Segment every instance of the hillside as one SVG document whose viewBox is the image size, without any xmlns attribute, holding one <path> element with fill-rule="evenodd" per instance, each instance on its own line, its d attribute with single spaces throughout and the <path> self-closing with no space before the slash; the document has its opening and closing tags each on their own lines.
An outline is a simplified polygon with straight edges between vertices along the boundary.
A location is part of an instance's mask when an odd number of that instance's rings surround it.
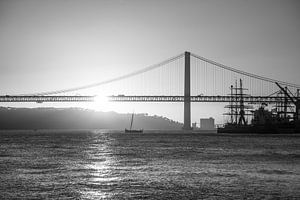
<svg viewBox="0 0 300 200">
<path fill-rule="evenodd" d="M 121 130 L 129 126 L 130 122 L 131 114 L 121 114 L 114 112 L 105 112 L 89 110 L 78 108 L 65 108 L 61 109 L 55 108 L 12 108 L 0 107 L 0 129 L 119 129 Z M 170 130 L 181 129 L 182 124 L 159 116 L 149 116 L 146 114 L 136 114 L 134 118 L 134 128 L 153 129 L 163 129 Z"/>
</svg>

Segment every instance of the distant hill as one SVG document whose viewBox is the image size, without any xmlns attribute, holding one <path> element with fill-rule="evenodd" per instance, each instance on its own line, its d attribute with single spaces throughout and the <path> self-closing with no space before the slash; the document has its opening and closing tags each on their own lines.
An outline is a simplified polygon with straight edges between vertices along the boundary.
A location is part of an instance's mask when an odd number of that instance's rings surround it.
<svg viewBox="0 0 300 200">
<path fill-rule="evenodd" d="M 114 112 L 105 112 L 89 110 L 78 108 L 12 108 L 0 107 L 0 129 L 118 129 L 122 130 L 130 125 L 131 114 L 121 114 Z M 161 116 L 149 116 L 146 114 L 135 114 L 134 119 L 134 128 L 153 129 L 161 129 L 172 130 L 181 129 L 182 124 Z"/>
</svg>

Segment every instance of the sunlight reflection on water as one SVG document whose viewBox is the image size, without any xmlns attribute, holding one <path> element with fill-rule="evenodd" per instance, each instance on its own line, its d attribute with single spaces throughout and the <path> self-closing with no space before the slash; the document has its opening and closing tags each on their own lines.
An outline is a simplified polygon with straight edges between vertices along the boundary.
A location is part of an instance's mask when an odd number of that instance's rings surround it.
<svg viewBox="0 0 300 200">
<path fill-rule="evenodd" d="M 112 197 L 111 192 L 107 191 L 106 187 L 108 187 L 115 182 L 120 180 L 120 178 L 116 176 L 113 176 L 112 168 L 116 165 L 116 163 L 112 154 L 112 150 L 110 149 L 113 139 L 102 133 L 98 133 L 96 132 L 94 136 L 90 146 L 87 150 L 88 158 L 91 162 L 90 164 L 85 164 L 85 168 L 89 170 L 89 178 L 86 183 L 86 187 L 88 187 L 81 191 L 82 199 L 108 199 Z"/>
</svg>

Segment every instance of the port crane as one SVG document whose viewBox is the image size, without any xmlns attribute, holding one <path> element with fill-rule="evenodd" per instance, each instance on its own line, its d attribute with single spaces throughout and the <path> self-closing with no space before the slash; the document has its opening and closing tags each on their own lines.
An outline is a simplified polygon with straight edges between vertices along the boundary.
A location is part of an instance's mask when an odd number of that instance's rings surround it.
<svg viewBox="0 0 300 200">
<path fill-rule="evenodd" d="M 286 96 L 285 101 L 285 113 L 287 113 L 287 98 L 295 105 L 296 109 L 295 113 L 294 114 L 294 119 L 295 121 L 300 119 L 300 115 L 299 117 L 300 111 L 300 100 L 299 95 L 295 96 L 290 92 L 291 93 L 289 93 L 287 88 L 283 88 L 278 82 L 275 82 L 275 83 L 280 89 L 284 94 Z M 299 94 L 299 90 L 298 89 L 297 94 L 298 94 Z"/>
</svg>

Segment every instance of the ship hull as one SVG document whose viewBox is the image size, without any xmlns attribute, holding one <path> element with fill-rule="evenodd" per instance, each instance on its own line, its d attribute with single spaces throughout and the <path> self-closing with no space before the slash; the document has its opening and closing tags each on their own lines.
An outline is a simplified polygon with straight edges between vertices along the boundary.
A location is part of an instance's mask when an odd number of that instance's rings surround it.
<svg viewBox="0 0 300 200">
<path fill-rule="evenodd" d="M 242 126 L 230 125 L 226 125 L 222 128 L 218 128 L 217 131 L 219 133 L 248 133 L 267 134 L 289 134 L 300 133 L 300 129 L 298 127 L 293 124 L 284 124 L 286 125 L 279 124 L 281 125 L 275 124 L 269 124 L 267 125 L 246 125 Z"/>
</svg>

